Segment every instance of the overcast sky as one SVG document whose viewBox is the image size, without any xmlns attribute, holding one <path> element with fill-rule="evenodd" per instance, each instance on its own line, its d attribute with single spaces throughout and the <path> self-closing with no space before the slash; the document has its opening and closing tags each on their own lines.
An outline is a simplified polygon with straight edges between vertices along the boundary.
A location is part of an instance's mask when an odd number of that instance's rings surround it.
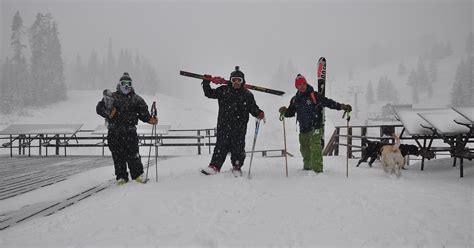
<svg viewBox="0 0 474 248">
<path fill-rule="evenodd" d="M 411 56 L 420 48 L 419 40 L 422 35 L 431 34 L 441 41 L 451 41 L 456 50 L 464 45 L 467 35 L 473 28 L 473 1 L 450 0 L 446 1 L 387 1 L 338 0 L 334 1 L 159 1 L 65 0 L 0 0 L 1 26 L 1 58 L 11 55 L 10 47 L 11 23 L 14 14 L 18 9 L 27 27 L 31 25 L 37 12 L 51 13 L 59 25 L 64 57 L 68 62 L 79 53 L 88 59 L 91 49 L 95 48 L 101 57 L 105 54 L 109 37 L 113 40 L 114 49 L 125 48 L 139 52 L 149 59 L 158 70 L 160 79 L 171 83 L 179 79 L 178 70 L 183 69 L 201 73 L 212 73 L 227 76 L 237 63 L 252 81 L 269 81 L 280 63 L 286 64 L 290 59 L 300 73 L 314 73 L 316 60 L 321 56 L 326 56 L 330 64 L 329 71 L 342 73 L 350 67 L 363 68 L 367 63 L 367 54 L 372 43 L 386 46 L 397 51 L 398 56 Z"/>
</svg>

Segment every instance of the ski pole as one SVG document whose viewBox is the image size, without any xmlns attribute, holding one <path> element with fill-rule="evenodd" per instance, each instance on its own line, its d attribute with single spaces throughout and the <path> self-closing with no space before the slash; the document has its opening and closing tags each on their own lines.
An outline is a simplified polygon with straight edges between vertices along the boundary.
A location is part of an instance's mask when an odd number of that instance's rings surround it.
<svg viewBox="0 0 474 248">
<path fill-rule="evenodd" d="M 283 125 L 284 142 L 285 163 L 286 173 L 286 177 L 288 177 L 288 171 L 287 150 L 286 132 L 285 122 L 284 115 L 285 114 L 281 114 L 279 119 L 282 121 Z"/>
<path fill-rule="evenodd" d="M 248 179 L 251 179 L 251 167 L 253 159 L 255 148 L 258 132 L 259 131 L 260 119 L 256 119 L 256 124 L 254 137 L 253 142 L 251 154 L 251 159 L 250 159 L 248 175 Z"/>
<path fill-rule="evenodd" d="M 349 151 L 349 142 L 347 142 L 346 153 L 346 178 L 348 178 L 348 171 Z M 342 118 L 344 118 L 346 115 L 347 113 L 347 119 L 346 117 L 347 123 L 346 127 L 347 129 L 347 133 L 349 136 L 349 123 L 351 115 L 351 112 L 346 111 L 345 110 Z M 347 141 L 349 138 L 350 137 L 347 137 Z"/>
<path fill-rule="evenodd" d="M 153 144 L 153 139 L 150 139 L 150 146 L 148 156 L 147 167 L 146 171 L 145 182 L 149 181 L 148 180 L 148 174 L 150 162 L 151 154 L 152 145 L 153 146 L 157 144 Z M 152 106 L 151 107 L 151 116 L 156 118 L 156 102 L 153 102 Z M 151 137 L 154 137 L 156 134 L 156 124 L 153 124 L 152 128 Z"/>
<path fill-rule="evenodd" d="M 154 128 L 155 126 L 155 141 L 154 145 L 155 149 L 155 172 L 156 182 L 158 182 L 158 164 L 157 166 L 158 160 L 158 145 L 157 147 L 158 142 L 157 131 L 157 127 L 155 124 Z"/>
</svg>

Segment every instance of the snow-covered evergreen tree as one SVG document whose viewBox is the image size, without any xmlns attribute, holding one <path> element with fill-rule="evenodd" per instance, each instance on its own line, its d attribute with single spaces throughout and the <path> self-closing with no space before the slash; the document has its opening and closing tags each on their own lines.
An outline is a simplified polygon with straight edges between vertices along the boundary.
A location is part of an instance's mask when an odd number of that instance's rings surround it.
<svg viewBox="0 0 474 248">
<path fill-rule="evenodd" d="M 99 84 L 98 76 L 99 70 L 99 63 L 98 54 L 96 50 L 92 48 L 91 54 L 90 54 L 87 66 L 87 71 L 83 78 L 87 79 L 87 82 L 83 82 L 83 83 L 87 83 L 89 89 L 99 89 L 103 88 Z"/>
<path fill-rule="evenodd" d="M 367 102 L 371 103 L 375 101 L 374 93 L 373 88 L 372 81 L 369 81 L 367 85 Z"/>
<path fill-rule="evenodd" d="M 397 90 L 396 89 L 393 84 L 393 81 L 391 80 L 386 76 L 379 78 L 379 80 L 378 85 L 376 90 L 377 94 L 378 101 L 382 102 L 386 102 L 397 103 L 399 99 L 399 95 Z"/>
<path fill-rule="evenodd" d="M 470 57 L 467 61 L 463 60 L 461 62 L 457 68 L 456 73 L 455 80 L 451 94 L 452 98 L 452 106 L 474 106 L 474 88 L 473 73 L 474 75 L 473 69 L 474 57 Z"/>
<path fill-rule="evenodd" d="M 433 83 L 437 81 L 438 77 L 438 72 L 437 65 L 436 61 L 432 59 L 432 60 L 429 61 L 428 68 L 428 73 L 429 79 L 431 83 L 431 85 L 433 85 Z M 431 88 L 432 89 L 434 87 L 431 87 Z"/>
<path fill-rule="evenodd" d="M 11 94 L 12 90 L 12 82 L 11 78 L 13 73 L 12 72 L 12 63 L 11 63 L 9 58 L 7 57 L 4 62 L 2 66 L 2 76 L 0 79 L 0 86 L 2 90 L 0 92 L 0 111 L 7 114 L 12 112 L 13 107 L 12 105 L 13 95 Z"/>
<path fill-rule="evenodd" d="M 407 73 L 407 70 L 404 64 L 402 63 L 404 62 L 400 62 L 398 68 L 398 75 L 403 76 Z"/>
<path fill-rule="evenodd" d="M 36 106 L 40 106 L 66 99 L 66 88 L 64 76 L 64 65 L 61 53 L 61 47 L 57 25 L 53 20 L 52 14 L 46 14 L 38 13 L 34 22 L 29 31 L 30 35 L 31 57 L 31 89 L 33 90 L 34 94 L 30 102 Z"/>
<path fill-rule="evenodd" d="M 469 56 L 473 56 L 474 52 L 474 33 L 472 32 L 471 31 L 468 35 L 466 43 L 466 52 Z"/>
<path fill-rule="evenodd" d="M 13 52 L 13 56 L 10 61 L 11 65 L 11 72 L 10 79 L 7 83 L 11 84 L 9 88 L 12 91 L 8 92 L 13 98 L 10 104 L 16 108 L 20 108 L 28 104 L 28 97 L 31 96 L 31 92 L 28 86 L 29 76 L 28 72 L 27 63 L 23 53 L 23 51 L 26 46 L 24 43 L 25 33 L 22 19 L 19 12 L 17 11 L 13 18 L 12 26 L 11 45 Z"/>
<path fill-rule="evenodd" d="M 408 85 L 411 86 L 412 90 L 411 89 L 412 97 L 412 103 L 415 104 L 419 102 L 419 94 L 418 89 L 419 91 L 419 86 L 417 83 L 417 74 L 415 70 L 411 70 L 411 71 L 408 77 Z"/>
<path fill-rule="evenodd" d="M 65 82 L 64 69 L 64 63 L 62 57 L 61 44 L 59 38 L 59 33 L 57 23 L 53 21 L 50 27 L 48 39 L 48 48 L 47 55 L 49 63 L 49 66 L 51 73 L 49 76 L 51 81 L 50 89 L 51 97 L 52 102 L 60 101 L 66 99 L 67 95 L 67 90 Z"/>
</svg>

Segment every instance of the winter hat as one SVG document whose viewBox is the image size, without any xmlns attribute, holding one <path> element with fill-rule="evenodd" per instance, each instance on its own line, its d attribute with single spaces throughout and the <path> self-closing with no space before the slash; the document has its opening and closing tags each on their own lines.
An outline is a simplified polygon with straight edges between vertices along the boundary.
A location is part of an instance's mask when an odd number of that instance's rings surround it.
<svg viewBox="0 0 474 248">
<path fill-rule="evenodd" d="M 235 66 L 235 71 L 234 71 L 230 74 L 230 78 L 235 77 L 241 77 L 243 80 L 243 85 L 246 81 L 245 80 L 245 76 L 243 72 L 239 70 L 241 69 L 240 68 L 239 66 Z"/>
<path fill-rule="evenodd" d="M 307 84 L 307 82 L 305 78 L 300 74 L 298 74 L 295 80 L 295 87 L 297 88 L 302 85 L 305 84 Z"/>
<path fill-rule="evenodd" d="M 132 79 L 131 77 L 130 77 L 128 72 L 124 72 L 122 76 L 119 81 L 121 82 L 122 81 L 127 80 L 125 81 L 130 81 L 131 83 Z"/>
</svg>

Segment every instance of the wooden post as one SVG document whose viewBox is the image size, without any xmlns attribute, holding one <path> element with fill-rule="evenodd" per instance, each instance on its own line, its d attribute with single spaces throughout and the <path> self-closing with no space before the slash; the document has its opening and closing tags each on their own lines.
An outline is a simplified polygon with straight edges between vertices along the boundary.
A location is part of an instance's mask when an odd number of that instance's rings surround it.
<svg viewBox="0 0 474 248">
<path fill-rule="evenodd" d="M 198 155 L 201 155 L 201 143 L 200 140 L 201 142 L 200 135 L 200 130 L 197 130 L 198 138 Z"/>
<path fill-rule="evenodd" d="M 13 151 L 13 139 L 11 133 L 10 135 L 10 157 L 12 157 Z"/>
<path fill-rule="evenodd" d="M 42 146 L 43 134 L 40 134 L 39 137 L 39 156 L 43 155 L 42 154 Z"/>
<path fill-rule="evenodd" d="M 58 133 L 56 136 L 56 155 L 59 155 L 59 148 L 60 138 Z"/>
<path fill-rule="evenodd" d="M 366 139 L 367 133 L 367 127 L 365 126 L 361 128 L 361 137 L 362 135 L 361 142 L 361 146 L 364 147 L 367 143 L 367 137 Z M 365 153 L 365 149 L 362 148 L 361 153 L 361 157 L 364 157 Z"/>
<path fill-rule="evenodd" d="M 31 154 L 31 142 L 32 142 L 31 138 L 31 134 L 29 134 L 28 137 L 28 155 L 30 158 Z"/>
</svg>

